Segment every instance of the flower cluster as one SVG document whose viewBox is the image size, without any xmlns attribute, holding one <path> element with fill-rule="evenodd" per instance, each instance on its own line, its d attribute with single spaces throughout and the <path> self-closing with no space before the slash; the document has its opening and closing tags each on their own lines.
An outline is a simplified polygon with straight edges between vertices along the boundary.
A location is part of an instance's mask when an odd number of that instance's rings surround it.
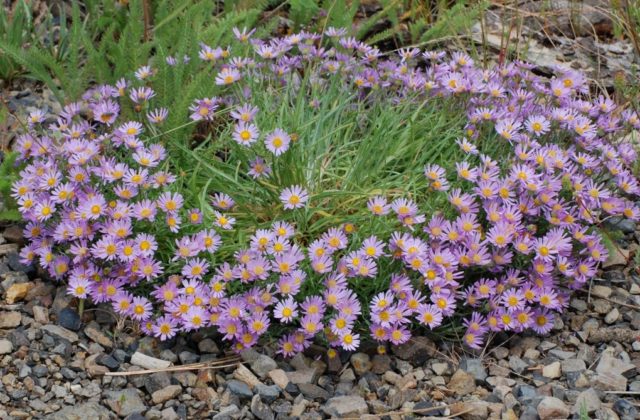
<svg viewBox="0 0 640 420">
<path fill-rule="evenodd" d="M 213 70 L 221 96 L 194 101 L 189 118 L 195 122 L 210 122 L 228 108 L 229 139 L 221 139 L 255 154 L 244 165 L 247 175 L 257 180 L 271 177 L 271 163 L 296 146 L 296 135 L 280 127 L 262 133 L 255 117 L 261 111 L 247 99 L 245 79 L 273 86 L 299 85 L 302 68 L 317 86 L 336 79 L 360 101 L 457 101 L 468 116 L 458 146 L 466 158 L 446 168 L 436 162 L 423 169 L 430 194 L 444 194 L 450 206 L 432 215 L 421 212 L 420 197 L 373 196 L 360 203 L 375 217 L 396 219 L 397 229 L 388 235 L 359 225 L 366 238 L 356 240 L 351 225 L 336 226 L 311 239 L 290 223 L 274 220 L 267 229 L 256 229 L 248 242 L 226 261 L 213 260 L 226 232 L 235 229 L 234 198 L 221 193 L 214 196 L 210 208 L 192 208 L 186 193 L 174 187 L 175 176 L 166 170 L 172 162 L 164 147 L 147 134 L 159 131 L 170 110 L 154 107 L 153 67 L 139 68 L 133 80 L 122 79 L 114 86 L 99 86 L 86 93 L 80 102 L 67 105 L 55 121 L 46 126 L 44 113 L 34 113 L 17 145 L 26 166 L 13 190 L 26 223 L 25 234 L 30 243 L 20 252 L 24 263 L 38 262 L 53 278 L 66 281 L 71 296 L 111 304 L 116 312 L 140 322 L 145 332 L 165 340 L 181 332 L 213 327 L 239 350 L 254 344 L 270 329 L 285 332 L 280 341 L 280 353 L 288 356 L 305 349 L 313 340 L 324 339 L 332 346 L 354 351 L 366 330 L 375 341 L 397 345 L 408 341 L 417 324 L 434 330 L 454 315 L 466 315 L 464 343 L 478 349 L 491 332 L 533 330 L 544 334 L 552 328 L 555 314 L 567 306 L 570 292 L 585 285 L 608 254 L 594 225 L 612 215 L 638 220 L 640 211 L 635 203 L 640 187 L 630 168 L 638 156 L 630 143 L 619 140 L 627 128 L 640 128 L 640 120 L 634 111 L 618 109 L 610 99 L 586 100 L 587 82 L 579 72 L 558 69 L 558 76 L 548 81 L 533 74 L 525 63 L 512 63 L 489 70 L 480 69 L 466 54 L 404 49 L 385 59 L 377 49 L 347 36 L 345 30 L 329 28 L 323 36 L 305 32 L 267 41 L 251 39 L 253 32 L 233 31 L 246 54 L 233 55 L 230 48 L 200 46 L 199 59 Z M 285 211 L 302 211 L 315 197 L 304 185 L 280 185 L 279 203 Z M 166 57 L 169 68 L 189 61 Z M 124 109 L 133 108 L 138 118 L 125 119 Z"/>
</svg>

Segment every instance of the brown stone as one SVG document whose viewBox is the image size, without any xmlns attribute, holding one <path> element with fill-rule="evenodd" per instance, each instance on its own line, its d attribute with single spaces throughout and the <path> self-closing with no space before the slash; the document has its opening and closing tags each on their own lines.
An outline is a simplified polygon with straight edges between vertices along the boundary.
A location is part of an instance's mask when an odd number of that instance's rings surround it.
<svg viewBox="0 0 640 420">
<path fill-rule="evenodd" d="M 204 387 L 200 388 L 195 388 L 192 390 L 192 394 L 197 400 L 201 401 L 206 402 L 210 405 L 213 405 L 213 402 L 218 399 L 218 394 L 213 388 L 209 387 Z"/>
<path fill-rule="evenodd" d="M 234 377 L 240 381 L 244 382 L 251 388 L 262 383 L 250 370 L 240 363 L 234 373 Z"/>
<path fill-rule="evenodd" d="M 48 324 L 49 322 L 49 313 L 47 308 L 40 306 L 37 306 L 37 305 L 32 308 L 35 321 L 41 324 Z"/>
<path fill-rule="evenodd" d="M 458 396 L 464 396 L 469 394 L 475 391 L 475 380 L 474 376 L 462 370 L 457 370 L 451 378 L 448 384 L 447 383 L 447 388 L 452 391 Z"/>
<path fill-rule="evenodd" d="M 179 395 L 181 393 L 182 389 L 180 385 L 170 385 L 160 389 L 156 391 L 152 394 L 152 401 L 156 404 L 160 404 L 172 399 Z"/>
<path fill-rule="evenodd" d="M 14 225 L 7 228 L 3 231 L 2 235 L 8 242 L 17 243 L 21 243 L 24 239 L 22 229 L 18 226 Z"/>
<path fill-rule="evenodd" d="M 90 356 L 86 358 L 84 362 L 84 366 L 85 370 L 89 376 L 93 377 L 102 376 L 110 370 L 106 367 L 97 364 L 96 359 L 102 355 L 102 353 L 98 353 Z"/>
<path fill-rule="evenodd" d="M 214 374 L 212 369 L 203 369 L 198 371 L 196 383 L 195 387 L 207 387 L 207 384 L 214 382 L 215 379 Z"/>
<path fill-rule="evenodd" d="M 592 384 L 594 388 L 599 390 L 606 391 L 626 391 L 627 385 L 627 378 L 619 374 L 611 372 L 602 372 L 595 375 L 592 379 Z"/>
<path fill-rule="evenodd" d="M 0 312 L 0 328 L 6 329 L 9 328 L 14 328 L 20 325 L 22 317 L 20 313 L 16 311 L 10 312 Z"/>
<path fill-rule="evenodd" d="M 401 345 L 392 347 L 392 351 L 400 359 L 412 362 L 416 365 L 421 365 L 434 356 L 436 353 L 437 348 L 433 342 L 427 338 L 422 336 L 414 336 L 407 342 Z"/>
<path fill-rule="evenodd" d="M 273 383 L 282 389 L 285 389 L 289 383 L 289 379 L 285 371 L 284 371 L 280 369 L 274 369 L 268 373 L 269 379 L 270 377 L 273 382 Z"/>
<path fill-rule="evenodd" d="M 97 328 L 92 325 L 88 325 L 84 330 L 85 335 L 95 342 L 99 344 L 104 347 L 113 348 L 113 342 L 110 338 Z"/>
<path fill-rule="evenodd" d="M 465 420 L 483 420 L 488 418 L 489 412 L 488 414 L 489 403 L 482 401 L 466 401 L 464 402 L 458 402 L 453 404 L 450 408 L 452 416 L 458 416 Z"/>
<path fill-rule="evenodd" d="M 565 419 L 569 417 L 570 413 L 569 409 L 563 401 L 557 398 L 553 397 L 546 397 L 542 399 L 537 408 L 537 412 L 541 420 L 561 419 Z"/>
<path fill-rule="evenodd" d="M 12 253 L 18 252 L 18 245 L 16 244 L 4 244 L 0 245 L 0 256 L 3 256 Z"/>
<path fill-rule="evenodd" d="M 33 283 L 28 282 L 26 283 L 16 283 L 10 286 L 6 292 L 6 302 L 9 304 L 13 304 L 18 301 L 22 300 L 27 294 L 29 290 L 33 287 Z"/>
</svg>

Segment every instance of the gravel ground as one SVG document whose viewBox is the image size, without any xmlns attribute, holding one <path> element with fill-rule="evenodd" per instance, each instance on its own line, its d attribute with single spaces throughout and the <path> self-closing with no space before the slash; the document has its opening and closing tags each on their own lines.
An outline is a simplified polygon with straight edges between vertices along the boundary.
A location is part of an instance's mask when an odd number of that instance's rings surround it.
<svg viewBox="0 0 640 420">
<path fill-rule="evenodd" d="M 242 354 L 238 364 L 212 336 L 198 334 L 164 343 L 137 335 L 106 306 L 86 309 L 82 319 L 77 315 L 76 302 L 66 297 L 64 288 L 46 280 L 40 271 L 19 264 L 17 253 L 22 238 L 18 226 L 2 230 L 0 241 L 0 418 L 103 419 L 113 418 L 146 419 L 206 418 L 223 419 L 253 418 L 262 419 L 377 418 L 400 419 L 447 416 L 465 419 L 546 419 L 569 418 L 634 419 L 640 416 L 640 277 L 621 254 L 611 259 L 587 292 L 576 295 L 550 336 L 498 336 L 485 353 L 470 354 L 450 343 L 435 343 L 424 337 L 415 337 L 410 344 L 393 348 L 388 355 L 377 355 L 374 347 L 328 359 L 324 348 L 315 345 L 307 354 L 284 360 L 267 345 Z M 110 372 L 125 372 L 151 368 L 198 363 L 218 363 L 222 368 L 111 377 Z M 640 235 L 632 224 L 621 223 L 612 227 L 624 234 L 619 246 L 624 256 L 635 253 Z"/>
</svg>

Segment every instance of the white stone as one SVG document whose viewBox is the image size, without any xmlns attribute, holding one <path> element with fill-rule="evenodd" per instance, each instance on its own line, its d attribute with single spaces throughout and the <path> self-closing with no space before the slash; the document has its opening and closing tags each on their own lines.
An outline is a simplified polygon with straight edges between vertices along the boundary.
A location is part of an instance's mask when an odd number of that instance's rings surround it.
<svg viewBox="0 0 640 420">
<path fill-rule="evenodd" d="M 542 375 L 547 378 L 553 379 L 558 378 L 561 376 L 561 366 L 560 362 L 556 361 L 544 367 L 542 371 Z"/>
<path fill-rule="evenodd" d="M 7 354 L 12 352 L 13 348 L 13 344 L 8 340 L 4 339 L 0 339 L 0 354 Z"/>
<path fill-rule="evenodd" d="M 171 362 L 155 358 L 144 354 L 140 352 L 135 352 L 131 358 L 131 364 L 137 366 L 147 369 L 163 369 L 169 367 L 171 364 Z"/>
</svg>

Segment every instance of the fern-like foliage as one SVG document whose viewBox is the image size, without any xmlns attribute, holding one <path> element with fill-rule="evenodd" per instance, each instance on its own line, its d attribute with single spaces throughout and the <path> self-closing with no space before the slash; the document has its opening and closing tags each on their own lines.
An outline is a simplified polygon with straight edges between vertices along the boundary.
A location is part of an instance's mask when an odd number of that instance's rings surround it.
<svg viewBox="0 0 640 420">
<path fill-rule="evenodd" d="M 0 161 L 0 221 L 18 221 L 21 217 L 16 203 L 10 196 L 12 183 L 18 178 L 18 169 L 16 166 L 16 161 L 18 154 L 15 152 L 11 152 L 4 154 Z"/>
<path fill-rule="evenodd" d="M 17 49 L 21 48 L 31 40 L 32 24 L 31 12 L 28 5 L 24 0 L 19 0 L 12 9 L 0 7 L 0 43 L 5 44 Z M 0 48 L 0 78 L 6 80 L 10 80 L 21 72 L 21 66 L 12 56 L 5 53 Z"/>
</svg>

